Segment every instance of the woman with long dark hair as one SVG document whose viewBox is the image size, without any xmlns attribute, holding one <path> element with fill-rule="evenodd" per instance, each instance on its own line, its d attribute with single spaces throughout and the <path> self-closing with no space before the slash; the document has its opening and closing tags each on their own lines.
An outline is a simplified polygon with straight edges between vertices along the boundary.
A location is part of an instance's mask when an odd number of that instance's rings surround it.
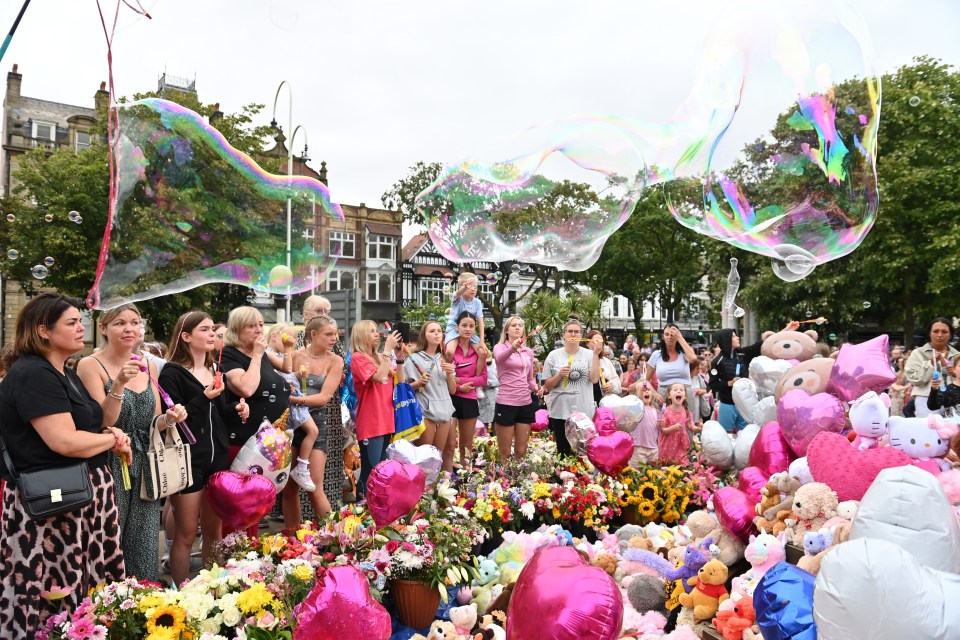
<svg viewBox="0 0 960 640">
<path fill-rule="evenodd" d="M 453 361 L 455 372 L 456 391 L 453 396 L 454 416 L 457 420 L 459 435 L 459 456 L 461 466 L 466 467 L 472 450 L 476 424 L 479 413 L 479 405 L 476 389 L 487 384 L 486 367 L 486 359 L 489 352 L 483 342 L 474 343 L 473 339 L 478 330 L 478 318 L 468 311 L 464 311 L 457 317 L 456 328 L 459 333 L 453 345 Z M 452 431 L 443 454 L 444 469 L 448 471 L 452 469 L 455 451 L 456 433 Z"/>
</svg>

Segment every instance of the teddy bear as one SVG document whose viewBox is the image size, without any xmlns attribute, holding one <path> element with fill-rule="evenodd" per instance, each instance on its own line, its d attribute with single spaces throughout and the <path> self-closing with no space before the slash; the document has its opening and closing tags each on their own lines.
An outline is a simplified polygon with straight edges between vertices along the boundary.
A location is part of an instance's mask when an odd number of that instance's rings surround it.
<svg viewBox="0 0 960 640">
<path fill-rule="evenodd" d="M 791 518 L 785 522 L 792 528 L 793 536 L 793 543 L 798 547 L 803 545 L 804 532 L 817 531 L 831 518 L 835 516 L 838 503 L 837 494 L 824 483 L 815 482 L 803 486 L 798 489 L 794 497 Z"/>
<path fill-rule="evenodd" d="M 724 585 L 728 576 L 728 567 L 719 560 L 714 559 L 709 561 L 699 570 L 698 575 L 689 579 L 687 583 L 694 587 L 690 593 L 681 594 L 679 599 L 682 606 L 693 610 L 693 615 L 695 622 L 708 621 L 712 619 L 717 612 L 719 605 L 730 597 Z"/>
<path fill-rule="evenodd" d="M 832 532 L 825 528 L 823 528 L 818 531 L 808 531 L 803 534 L 803 550 L 805 556 L 814 556 L 823 551 L 832 545 Z"/>
<path fill-rule="evenodd" d="M 844 523 L 834 527 L 829 531 L 830 541 L 827 547 L 815 554 L 811 555 L 806 554 L 798 560 L 797 565 L 800 568 L 814 575 L 818 575 L 823 558 L 838 545 L 849 540 L 851 528 L 851 523 Z"/>
<path fill-rule="evenodd" d="M 715 557 L 728 567 L 743 559 L 745 544 L 720 525 L 715 516 L 701 510 L 693 512 L 687 519 L 686 525 L 697 540 L 702 540 L 708 537 L 713 537 L 714 543 L 719 551 Z"/>
<path fill-rule="evenodd" d="M 742 640 L 744 630 L 750 629 L 754 625 L 756 616 L 751 598 L 742 598 L 730 608 L 724 611 L 719 611 L 713 621 L 714 626 L 725 640 Z"/>
<path fill-rule="evenodd" d="M 448 612 L 449 617 L 451 622 L 455 625 L 457 634 L 464 636 L 468 636 L 472 631 L 476 625 L 478 620 L 478 610 L 476 604 L 472 604 L 459 607 L 451 607 Z"/>
<path fill-rule="evenodd" d="M 494 615 L 485 615 L 478 625 L 471 640 L 506 640 L 506 635 L 504 627 L 500 625 L 505 625 L 505 618 L 501 618 Z"/>
<path fill-rule="evenodd" d="M 799 479 L 781 471 L 771 476 L 770 481 L 776 485 L 776 495 L 778 499 L 777 503 L 765 509 L 754 521 L 755 525 L 762 531 L 776 535 L 780 533 L 785 527 L 773 527 L 773 521 L 782 521 L 781 512 L 785 511 L 789 513 L 791 511 L 795 492 L 802 486 Z M 770 487 L 768 483 L 761 492 Z"/>
<path fill-rule="evenodd" d="M 817 347 L 818 333 L 812 329 L 804 332 L 794 331 L 781 331 L 777 332 L 767 331 L 762 334 L 761 355 L 777 360 L 796 360 L 800 362 L 812 359 L 817 353 Z"/>
<path fill-rule="evenodd" d="M 458 640 L 460 635 L 457 632 L 455 625 L 451 622 L 447 621 L 435 620 L 431 625 L 427 636 L 425 637 L 418 633 L 413 635 L 410 640 Z"/>
<path fill-rule="evenodd" d="M 592 562 L 593 566 L 598 566 L 603 569 L 606 573 L 612 577 L 615 575 L 619 562 L 616 556 L 606 553 L 599 553 L 594 558 Z"/>
<path fill-rule="evenodd" d="M 792 389 L 801 389 L 812 395 L 826 391 L 832 369 L 835 363 L 835 359 L 825 358 L 814 358 L 799 363 L 782 376 L 775 387 L 774 396 L 777 404 L 783 394 Z"/>
<path fill-rule="evenodd" d="M 778 488 L 777 483 L 772 477 L 760 491 L 761 501 L 756 506 L 756 515 L 763 516 L 765 512 L 780 504 L 781 500 L 780 492 Z"/>
</svg>

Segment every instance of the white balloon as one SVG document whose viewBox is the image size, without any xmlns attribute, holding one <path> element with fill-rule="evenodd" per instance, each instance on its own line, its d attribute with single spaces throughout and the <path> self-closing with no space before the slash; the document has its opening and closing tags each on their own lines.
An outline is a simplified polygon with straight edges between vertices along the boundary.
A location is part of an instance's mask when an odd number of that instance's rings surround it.
<svg viewBox="0 0 960 640">
<path fill-rule="evenodd" d="M 599 402 L 599 406 L 609 408 L 612 412 L 616 420 L 618 430 L 630 433 L 643 418 L 645 410 L 642 400 L 638 396 L 630 394 L 624 397 L 613 395 L 604 396 Z"/>
<path fill-rule="evenodd" d="M 424 445 L 416 446 L 410 440 L 401 439 L 387 446 L 387 459 L 410 463 L 422 469 L 425 474 L 427 484 L 432 484 L 438 476 L 442 467 L 442 452 L 433 445 Z"/>
<path fill-rule="evenodd" d="M 742 417 L 749 423 L 762 425 L 777 419 L 776 408 L 776 402 L 773 396 L 760 397 L 755 383 L 747 378 L 741 378 L 732 386 L 732 395 L 734 403 Z"/>
<path fill-rule="evenodd" d="M 265 417 L 257 432 L 250 436 L 233 460 L 230 469 L 235 472 L 262 475 L 273 481 L 277 493 L 283 490 L 289 478 L 292 460 L 292 439 L 284 429 L 276 427 Z"/>
<path fill-rule="evenodd" d="M 960 599 L 960 575 L 936 570 L 918 563 L 917 559 L 902 547 L 888 541 L 874 538 L 859 538 L 839 545 L 824 557 L 815 585 L 813 612 L 817 627 L 817 640 L 847 640 L 854 638 L 877 640 L 936 640 L 960 637 L 960 609 L 955 605 Z M 889 615 L 878 615 L 878 606 L 892 607 Z M 917 540 L 910 545 L 915 550 L 924 542 Z M 922 511 L 913 503 L 914 514 Z"/>
<path fill-rule="evenodd" d="M 718 422 L 712 420 L 704 422 L 700 436 L 704 460 L 708 464 L 724 470 L 730 469 L 734 460 L 734 447 L 730 436 Z"/>
<path fill-rule="evenodd" d="M 759 424 L 749 424 L 738 433 L 734 445 L 734 464 L 736 468 L 741 470 L 749 466 L 749 458 L 750 450 L 760 430 Z"/>
<path fill-rule="evenodd" d="M 938 480 L 930 473 L 911 465 L 882 470 L 864 496 L 851 527 L 851 538 L 879 538 L 897 544 L 911 553 L 920 563 L 937 570 L 960 573 L 960 526 Z"/>
<path fill-rule="evenodd" d="M 804 456 L 792 461 L 788 470 L 789 475 L 798 479 L 802 485 L 808 484 L 814 482 L 814 479 L 810 470 L 806 456 Z"/>
<path fill-rule="evenodd" d="M 758 356 L 751 361 L 749 368 L 749 378 L 755 383 L 760 397 L 772 396 L 778 382 L 782 376 L 784 374 L 791 369 L 793 365 L 788 360 L 777 360 L 764 356 Z"/>
</svg>

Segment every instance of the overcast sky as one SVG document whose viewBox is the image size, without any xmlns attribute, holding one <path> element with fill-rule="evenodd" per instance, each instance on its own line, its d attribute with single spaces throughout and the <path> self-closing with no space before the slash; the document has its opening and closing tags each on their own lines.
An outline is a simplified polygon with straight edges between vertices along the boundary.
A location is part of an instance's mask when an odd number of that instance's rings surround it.
<svg viewBox="0 0 960 640">
<path fill-rule="evenodd" d="M 114 46 L 114 73 L 118 95 L 154 90 L 162 72 L 196 79 L 200 99 L 232 112 L 249 102 L 266 103 L 262 123 L 269 122 L 276 89 L 282 80 L 290 81 L 294 90 L 293 120 L 307 129 L 312 165 L 327 161 L 332 193 L 340 203 L 379 205 L 381 194 L 417 160 L 454 162 L 490 137 L 518 131 L 553 118 L 584 112 L 612 113 L 654 122 L 663 121 L 686 96 L 705 40 L 725 4 L 714 0 L 637 0 L 633 2 L 590 0 L 487 0 L 483 2 L 354 0 L 142 0 L 153 19 L 139 17 L 122 5 Z M 6 71 L 18 62 L 24 95 L 90 107 L 99 83 L 107 78 L 106 47 L 94 0 L 33 0 L 1 64 Z M 960 2 L 945 0 L 851 0 L 870 28 L 878 71 L 891 71 L 924 53 L 960 65 Z M 0 29 L 6 32 L 22 1 L 7 0 L 0 5 Z M 281 95 L 278 120 L 287 128 L 287 97 Z M 769 115 L 758 119 L 761 131 L 769 129 Z M 100 0 L 112 16 L 114 0 Z"/>
</svg>

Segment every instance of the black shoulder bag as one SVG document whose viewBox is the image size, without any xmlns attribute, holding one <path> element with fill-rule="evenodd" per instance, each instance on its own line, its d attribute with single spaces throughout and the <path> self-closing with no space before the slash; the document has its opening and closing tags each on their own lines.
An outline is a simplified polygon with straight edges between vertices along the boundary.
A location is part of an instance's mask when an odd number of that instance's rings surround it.
<svg viewBox="0 0 960 640">
<path fill-rule="evenodd" d="M 0 447 L 5 465 L 15 480 L 23 507 L 30 518 L 34 520 L 42 520 L 53 516 L 78 510 L 93 501 L 93 492 L 86 460 L 79 460 L 78 462 L 50 467 L 17 474 L 1 434 Z"/>
</svg>

